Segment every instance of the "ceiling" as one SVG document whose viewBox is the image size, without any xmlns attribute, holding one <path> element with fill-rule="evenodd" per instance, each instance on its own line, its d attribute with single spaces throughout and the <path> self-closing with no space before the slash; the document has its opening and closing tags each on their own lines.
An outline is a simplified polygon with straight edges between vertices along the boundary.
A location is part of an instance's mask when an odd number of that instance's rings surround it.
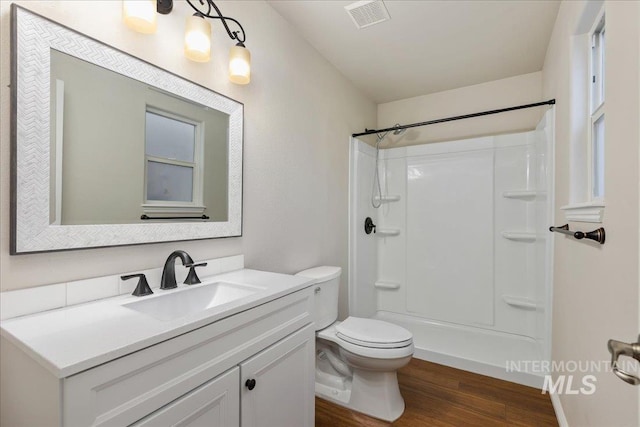
<svg viewBox="0 0 640 427">
<path fill-rule="evenodd" d="M 375 102 L 383 103 L 538 71 L 542 69 L 545 55 L 559 6 L 557 0 L 522 0 L 422 1 L 388 0 L 384 1 L 392 20 L 358 30 L 344 8 L 354 1 L 300 0 L 272 0 L 268 3 L 298 30 L 302 36 L 349 79 Z"/>
</svg>

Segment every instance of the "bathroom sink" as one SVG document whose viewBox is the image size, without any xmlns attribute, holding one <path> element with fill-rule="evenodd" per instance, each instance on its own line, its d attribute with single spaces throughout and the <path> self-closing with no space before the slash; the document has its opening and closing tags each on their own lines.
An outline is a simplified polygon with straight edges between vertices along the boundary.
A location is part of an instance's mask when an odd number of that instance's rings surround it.
<svg viewBox="0 0 640 427">
<path fill-rule="evenodd" d="M 210 284 L 177 291 L 163 295 L 156 296 L 128 303 L 122 306 L 163 321 L 168 321 L 196 313 L 249 296 L 262 290 L 261 288 L 246 286 L 223 282 L 218 282 Z"/>
</svg>

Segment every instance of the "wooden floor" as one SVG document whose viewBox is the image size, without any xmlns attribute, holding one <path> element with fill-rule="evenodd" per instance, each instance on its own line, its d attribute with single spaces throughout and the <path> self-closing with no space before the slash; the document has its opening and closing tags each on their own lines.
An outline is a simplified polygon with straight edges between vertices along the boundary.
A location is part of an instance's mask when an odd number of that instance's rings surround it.
<svg viewBox="0 0 640 427">
<path fill-rule="evenodd" d="M 409 427 L 438 426 L 558 426 L 548 394 L 541 394 L 540 390 L 412 358 L 410 363 L 398 372 L 401 393 L 405 400 L 406 408 L 402 416 L 396 421 L 390 424 L 341 407 L 322 399 L 316 398 L 316 427 L 353 427 L 405 426 Z"/>
</svg>

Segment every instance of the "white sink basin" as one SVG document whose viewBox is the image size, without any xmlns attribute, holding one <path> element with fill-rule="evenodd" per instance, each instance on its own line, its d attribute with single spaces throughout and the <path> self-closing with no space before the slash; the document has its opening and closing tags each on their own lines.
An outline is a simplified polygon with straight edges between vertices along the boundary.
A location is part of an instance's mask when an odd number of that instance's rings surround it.
<svg viewBox="0 0 640 427">
<path fill-rule="evenodd" d="M 210 284 L 143 299 L 125 304 L 122 306 L 166 322 L 175 319 L 199 312 L 249 296 L 261 290 L 260 288 L 222 282 Z M 160 290 L 155 292 L 164 292 Z"/>
</svg>

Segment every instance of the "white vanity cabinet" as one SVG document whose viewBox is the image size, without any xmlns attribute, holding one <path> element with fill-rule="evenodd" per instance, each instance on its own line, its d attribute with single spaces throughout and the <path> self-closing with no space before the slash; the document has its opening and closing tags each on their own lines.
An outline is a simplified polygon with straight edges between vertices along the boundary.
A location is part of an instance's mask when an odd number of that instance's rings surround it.
<svg viewBox="0 0 640 427">
<path fill-rule="evenodd" d="M 176 401 L 169 404 L 132 425 L 138 427 L 162 427 L 178 425 L 182 427 L 200 426 L 217 427 L 240 426 L 244 427 L 289 426 L 312 426 L 314 422 L 314 399 L 309 397 L 309 385 L 314 383 L 314 328 L 310 325 L 285 338 L 234 368 L 199 387 Z"/>
<path fill-rule="evenodd" d="M 2 416 L 4 426 L 36 425 L 87 426 L 244 426 L 312 426 L 314 422 L 314 354 L 313 301 L 312 288 L 307 287 L 135 352 L 59 380 L 12 344 L 3 363 L 28 372 L 14 372 L 16 379 L 12 389 L 10 413 Z M 246 386 L 247 380 L 256 380 L 252 391 Z M 38 399 L 36 414 L 33 409 L 34 398 Z"/>
</svg>

